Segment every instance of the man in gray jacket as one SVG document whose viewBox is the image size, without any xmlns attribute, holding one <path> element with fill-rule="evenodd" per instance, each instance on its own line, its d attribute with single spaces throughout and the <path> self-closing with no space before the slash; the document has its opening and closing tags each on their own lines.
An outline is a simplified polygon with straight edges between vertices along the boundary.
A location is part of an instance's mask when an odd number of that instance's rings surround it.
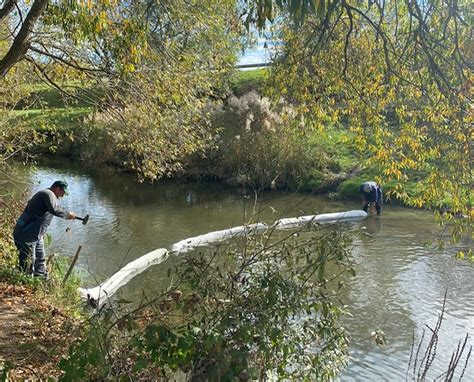
<svg viewBox="0 0 474 382">
<path fill-rule="evenodd" d="M 52 220 L 53 216 L 57 216 L 69 220 L 75 219 L 75 212 L 65 212 L 58 204 L 59 198 L 63 197 L 67 190 L 67 182 L 58 180 L 54 182 L 49 188 L 39 191 L 31 198 L 22 214 L 19 218 L 15 226 L 13 235 L 16 247 L 19 251 L 19 268 L 26 273 L 42 277 L 47 277 L 47 272 L 45 262 L 46 258 L 43 238 Z"/>
</svg>

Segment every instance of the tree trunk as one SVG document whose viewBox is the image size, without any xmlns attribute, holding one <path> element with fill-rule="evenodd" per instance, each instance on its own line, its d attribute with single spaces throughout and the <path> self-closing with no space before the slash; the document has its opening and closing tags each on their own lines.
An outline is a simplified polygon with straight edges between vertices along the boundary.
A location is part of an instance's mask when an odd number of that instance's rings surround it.
<svg viewBox="0 0 474 382">
<path fill-rule="evenodd" d="M 28 51 L 29 47 L 28 39 L 33 29 L 36 22 L 39 18 L 44 10 L 49 0 L 35 0 L 30 10 L 12 44 L 8 52 L 0 61 L 0 79 L 4 78 L 12 66 L 14 66 L 24 55 Z"/>
<path fill-rule="evenodd" d="M 6 0 L 6 1 L 3 6 L 0 10 L 0 21 L 2 21 L 12 10 L 15 4 L 15 0 Z"/>
</svg>

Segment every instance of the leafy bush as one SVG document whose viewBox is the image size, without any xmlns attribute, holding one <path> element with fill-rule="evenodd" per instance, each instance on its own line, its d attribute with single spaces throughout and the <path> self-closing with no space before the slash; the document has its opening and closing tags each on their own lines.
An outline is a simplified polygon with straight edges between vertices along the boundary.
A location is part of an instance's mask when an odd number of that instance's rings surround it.
<svg viewBox="0 0 474 382">
<path fill-rule="evenodd" d="M 284 187 L 290 185 L 299 186 L 308 172 L 315 168 L 324 168 L 327 162 L 324 150 L 317 144 L 308 144 L 308 133 L 304 127 L 303 122 L 293 120 L 294 114 L 292 108 L 283 102 L 273 109 L 268 99 L 262 97 L 255 92 L 249 92 L 239 98 L 231 97 L 224 106 L 215 111 L 213 124 L 220 133 L 216 143 L 217 148 L 207 154 L 209 161 L 205 163 L 208 172 L 232 184 L 246 185 L 259 189 Z"/>
<path fill-rule="evenodd" d="M 338 194 L 340 198 L 345 199 L 355 199 L 359 198 L 360 200 L 359 193 L 359 189 L 361 182 L 359 178 L 353 178 L 342 183 L 338 188 Z"/>
<path fill-rule="evenodd" d="M 18 209 L 16 205 L 11 204 L 12 202 L 8 203 L 8 205 L 5 201 L 5 205 L 0 205 L 0 212 L 2 216 L 2 220 L 0 223 L 0 245 L 1 263 L 3 263 L 3 266 L 10 266 L 15 263 L 17 259 L 17 255 L 16 248 L 14 244 L 12 234 L 14 225 L 16 221 L 16 214 Z"/>
<path fill-rule="evenodd" d="M 279 379 L 328 381 L 333 379 L 346 361 L 347 338 L 339 322 L 342 307 L 337 304 L 335 279 L 343 272 L 353 272 L 346 250 L 350 240 L 349 236 L 327 228 L 302 232 L 286 232 L 279 236 L 249 237 L 237 241 L 232 247 L 218 248 L 205 253 L 191 253 L 175 270 L 169 269 L 171 288 L 157 297 L 124 314 L 110 308 L 101 309 L 99 319 L 93 323 L 88 334 L 72 348 L 69 357 L 61 362 L 65 380 L 74 380 L 86 374 L 89 378 L 99 380 L 114 380 L 117 376 L 144 380 L 148 378 L 169 380 L 181 374 L 191 381 L 214 380 L 222 381 L 264 379 L 272 376 Z"/>
</svg>

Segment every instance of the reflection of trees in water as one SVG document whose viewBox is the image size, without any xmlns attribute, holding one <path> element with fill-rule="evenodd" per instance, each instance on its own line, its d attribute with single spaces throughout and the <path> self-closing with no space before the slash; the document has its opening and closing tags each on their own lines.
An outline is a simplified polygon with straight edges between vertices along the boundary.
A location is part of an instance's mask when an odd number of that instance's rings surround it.
<svg viewBox="0 0 474 382">
<path fill-rule="evenodd" d="M 69 160 L 51 158 L 42 162 L 46 166 L 50 166 L 59 171 L 66 170 L 69 176 L 74 175 L 83 177 L 85 173 L 92 180 L 89 192 L 91 195 L 96 193 L 110 200 L 111 203 L 129 204 L 135 206 L 153 203 L 171 203 L 176 205 L 189 204 L 205 201 L 215 201 L 228 199 L 230 193 L 223 193 L 222 189 L 226 187 L 217 183 L 207 183 L 161 180 L 152 184 L 148 183 L 139 183 L 133 175 L 126 173 L 118 173 L 116 169 L 105 166 L 93 167 L 85 166 Z"/>
<path fill-rule="evenodd" d="M 373 239 L 377 240 L 376 239 L 376 235 L 381 231 L 382 227 L 382 221 L 381 217 L 372 216 L 370 217 L 364 221 L 365 231 L 367 234 L 372 235 Z"/>
<path fill-rule="evenodd" d="M 451 247 L 439 252 L 432 246 L 424 246 L 425 242 L 436 236 L 437 228 L 427 212 L 398 208 L 392 208 L 379 218 L 373 217 L 363 222 L 364 229 L 356 243 L 356 278 L 349 283 L 343 295 L 343 301 L 347 302 L 352 317 L 347 317 L 347 326 L 352 336 L 352 355 L 357 359 L 350 367 L 351 372 L 347 374 L 369 379 L 374 376 L 366 368 L 367 363 L 377 364 L 376 370 L 385 370 L 383 375 L 390 375 L 395 379 L 405 379 L 406 360 L 409 356 L 413 330 L 418 332 L 424 325 L 437 317 L 444 292 L 448 287 L 449 291 L 447 310 L 453 318 L 445 321 L 438 355 L 442 363 L 450 362 L 448 358 L 457 345 L 448 339 L 460 340 L 466 332 L 471 332 L 474 328 L 470 319 L 474 308 L 469 295 L 469 287 L 472 276 L 472 266 L 458 261 L 454 257 L 459 248 Z M 376 351 L 374 343 L 368 339 L 368 333 L 379 328 L 386 334 L 387 346 Z"/>
</svg>

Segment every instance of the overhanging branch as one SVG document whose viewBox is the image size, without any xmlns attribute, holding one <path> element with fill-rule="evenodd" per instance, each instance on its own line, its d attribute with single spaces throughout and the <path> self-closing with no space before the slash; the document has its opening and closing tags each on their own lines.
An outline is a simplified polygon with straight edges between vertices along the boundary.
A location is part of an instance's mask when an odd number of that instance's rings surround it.
<svg viewBox="0 0 474 382">
<path fill-rule="evenodd" d="M 30 50 L 39 54 L 50 58 L 63 64 L 71 67 L 79 71 L 84 72 L 90 72 L 99 73 L 106 72 L 106 70 L 100 68 L 88 67 L 83 66 L 71 60 L 64 59 L 64 58 L 58 55 L 56 55 L 47 51 L 46 49 L 42 50 L 33 46 L 30 46 Z"/>
<path fill-rule="evenodd" d="M 0 79 L 5 77 L 11 67 L 21 60 L 30 47 L 28 39 L 37 21 L 48 4 L 48 0 L 35 0 L 30 10 L 12 44 L 8 52 L 0 61 Z"/>
</svg>

